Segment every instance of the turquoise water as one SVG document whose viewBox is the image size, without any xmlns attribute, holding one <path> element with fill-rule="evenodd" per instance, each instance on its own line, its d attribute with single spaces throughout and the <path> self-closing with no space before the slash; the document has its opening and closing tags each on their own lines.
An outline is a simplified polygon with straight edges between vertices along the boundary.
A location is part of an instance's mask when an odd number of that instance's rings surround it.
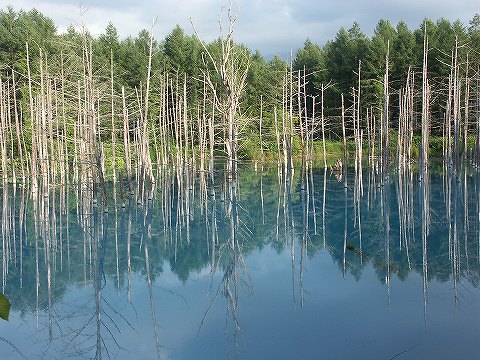
<svg viewBox="0 0 480 360">
<path fill-rule="evenodd" d="M 292 178 L 277 174 L 277 166 L 262 168 L 245 165 L 236 183 L 236 197 L 231 201 L 231 183 L 219 169 L 213 182 L 202 173 L 172 169 L 158 173 L 153 200 L 142 201 L 137 195 L 124 194 L 109 184 L 108 214 L 75 188 L 54 188 L 47 194 L 32 196 L 31 189 L 4 184 L 2 203 L 2 291 L 11 301 L 9 321 L 0 322 L 0 359 L 80 359 L 84 358 L 143 359 L 293 359 L 394 359 L 478 359 L 478 335 L 480 328 L 479 254 L 480 250 L 479 176 L 470 175 L 454 178 L 433 173 L 426 182 L 419 182 L 416 174 L 392 175 L 382 182 L 375 173 L 365 171 L 360 178 L 349 172 L 347 190 L 339 176 L 319 168 L 309 171 L 303 182 L 298 169 Z"/>
</svg>

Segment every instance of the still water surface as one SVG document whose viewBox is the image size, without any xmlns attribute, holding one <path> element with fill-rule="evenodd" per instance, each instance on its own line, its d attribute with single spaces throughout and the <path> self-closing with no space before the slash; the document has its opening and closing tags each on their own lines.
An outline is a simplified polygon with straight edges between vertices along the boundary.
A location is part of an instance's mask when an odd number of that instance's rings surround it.
<svg viewBox="0 0 480 360">
<path fill-rule="evenodd" d="M 235 201 L 231 202 L 231 185 L 222 172 L 217 172 L 214 183 L 201 174 L 172 169 L 160 172 L 153 200 L 142 202 L 127 193 L 122 200 L 121 192 L 112 185 L 107 214 L 78 189 L 55 188 L 46 194 L 31 195 L 31 189 L 4 184 L 2 202 L 2 290 L 12 303 L 9 320 L 0 322 L 0 359 L 80 359 L 84 358 L 141 359 L 348 359 L 471 359 L 479 357 L 478 336 L 480 328 L 479 254 L 480 250 L 479 211 L 480 178 L 474 174 L 457 179 L 435 173 L 422 183 L 415 174 L 396 174 L 382 182 L 373 172 L 365 171 L 361 177 L 350 173 L 346 190 L 342 178 L 320 168 L 309 172 L 302 183 L 300 170 L 291 179 L 277 173 L 277 167 L 259 169 L 248 166 L 240 170 Z"/>
</svg>

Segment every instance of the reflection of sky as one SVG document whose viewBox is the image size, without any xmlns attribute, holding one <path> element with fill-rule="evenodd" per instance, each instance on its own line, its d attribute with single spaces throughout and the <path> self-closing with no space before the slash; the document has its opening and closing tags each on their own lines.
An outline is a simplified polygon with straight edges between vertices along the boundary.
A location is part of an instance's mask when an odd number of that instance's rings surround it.
<svg viewBox="0 0 480 360">
<path fill-rule="evenodd" d="M 238 319 L 242 334 L 236 339 L 222 280 L 230 259 L 223 246 L 228 241 L 229 219 L 218 209 L 218 252 L 222 257 L 213 280 L 210 274 L 211 255 L 203 215 L 195 208 L 195 218 L 191 223 L 190 243 L 181 237 L 174 256 L 173 243 L 166 244 L 162 231 L 161 215 L 154 208 L 152 224 L 153 238 L 148 240 L 157 326 L 163 359 L 222 359 L 235 356 L 237 339 L 239 357 L 244 359 L 339 358 L 389 359 L 405 350 L 404 358 L 472 358 L 476 351 L 476 338 L 480 328 L 478 249 L 477 199 L 474 186 L 479 179 L 468 178 L 470 229 L 464 238 L 462 210 L 457 215 L 460 267 L 456 288 L 453 280 L 442 178 L 432 174 L 430 206 L 432 217 L 428 246 L 428 272 L 427 303 L 425 308 L 422 269 L 421 221 L 415 221 L 415 235 L 409 241 L 409 262 L 404 248 L 399 248 L 398 196 L 395 183 L 382 187 L 390 197 L 390 241 L 389 245 L 390 287 L 386 281 L 386 250 L 380 207 L 380 192 L 367 210 L 367 193 L 362 199 L 363 259 L 358 252 L 347 251 L 346 272 L 343 276 L 344 214 L 344 187 L 331 176 L 327 181 L 326 249 L 322 236 L 314 234 L 311 220 L 305 256 L 302 263 L 302 197 L 297 178 L 292 180 L 291 220 L 295 223 L 293 268 L 289 234 L 285 237 L 285 226 L 282 208 L 280 212 L 279 238 L 276 238 L 277 193 L 274 173 L 264 176 L 264 217 L 261 212 L 258 178 L 245 170 L 246 179 L 241 179 L 242 195 L 241 227 L 239 244 L 243 246 L 246 268 L 238 262 Z M 65 252 L 63 270 L 52 273 L 52 342 L 48 338 L 47 287 L 44 250 L 40 250 L 40 309 L 38 327 L 35 311 L 35 253 L 32 245 L 25 246 L 23 256 L 23 290 L 18 289 L 19 270 L 12 259 L 4 291 L 13 300 L 10 322 L 0 322 L 0 359 L 19 359 L 8 340 L 30 359 L 79 358 L 77 351 L 82 349 L 87 359 L 95 356 L 96 327 L 95 316 L 95 296 L 93 284 L 83 287 L 83 239 L 78 228 L 70 224 L 71 269 L 67 272 Z M 103 225 L 108 232 L 99 244 L 105 255 L 106 286 L 103 290 L 101 333 L 111 359 L 156 359 L 156 350 L 149 289 L 146 280 L 145 269 L 142 207 L 131 206 L 119 213 L 119 267 L 121 290 L 117 290 L 115 247 L 112 215 L 105 216 Z M 131 303 L 127 299 L 126 248 L 127 237 L 124 232 L 131 217 L 131 256 L 133 272 L 131 276 Z M 359 248 L 359 232 L 354 226 L 352 192 L 348 188 L 348 242 Z M 322 234 L 321 198 L 324 171 L 316 173 L 317 233 Z M 417 181 L 412 184 L 414 214 L 420 214 Z M 457 206 L 463 203 L 462 184 L 454 182 Z M 219 294 L 209 311 L 202 327 L 201 323 L 218 290 Z M 87 265 L 87 278 L 92 276 Z M 21 317 L 19 308 L 26 312 Z"/>
<path fill-rule="evenodd" d="M 411 272 L 404 282 L 392 276 L 389 296 L 386 284 L 379 282 L 375 271 L 371 265 L 366 265 L 358 282 L 350 273 L 344 276 L 327 252 L 323 251 L 305 259 L 303 273 L 304 305 L 301 309 L 300 264 L 301 248 L 295 247 L 295 276 L 293 280 L 290 248 L 279 254 L 268 246 L 246 258 L 247 272 L 239 271 L 239 283 L 247 282 L 250 275 L 254 293 L 245 285 L 240 285 L 238 316 L 243 335 L 238 340 L 239 357 L 245 359 L 344 358 L 387 359 L 413 347 L 403 358 L 472 358 L 480 328 L 479 290 L 466 281 L 459 286 L 460 303 L 455 307 L 453 284 L 448 282 L 431 281 L 428 286 L 427 318 L 424 318 L 423 285 L 421 275 Z M 212 279 L 207 270 L 192 274 L 184 284 L 166 267 L 154 284 L 153 289 L 162 359 L 223 359 L 235 355 L 234 339 L 231 326 L 225 336 L 226 299 L 220 295 L 211 309 L 207 319 L 198 335 L 199 326 L 223 276 L 221 269 Z M 71 286 L 62 300 L 53 308 L 53 341 L 49 346 L 47 328 L 48 314 L 41 312 L 37 331 L 35 314 L 30 313 L 21 318 L 17 312 L 11 313 L 10 321 L 1 323 L 0 336 L 10 341 L 29 358 L 61 358 L 76 346 L 94 346 L 95 336 L 82 345 L 79 338 L 71 343 L 63 343 L 68 337 L 61 337 L 73 329 L 79 329 L 95 311 L 94 293 L 92 287 L 82 288 Z M 109 305 L 103 303 L 102 319 L 124 350 L 118 349 L 105 327 L 101 330 L 111 357 L 117 359 L 155 359 L 156 355 L 148 287 L 144 277 L 132 274 L 131 303 L 127 301 L 126 286 L 119 293 L 110 279 L 102 293 Z M 0 342 L 0 357 L 12 359 L 18 358 L 4 342 Z M 95 335 L 95 321 L 84 330 L 84 334 Z M 87 355 L 92 358 L 96 352 L 93 348 Z"/>
</svg>

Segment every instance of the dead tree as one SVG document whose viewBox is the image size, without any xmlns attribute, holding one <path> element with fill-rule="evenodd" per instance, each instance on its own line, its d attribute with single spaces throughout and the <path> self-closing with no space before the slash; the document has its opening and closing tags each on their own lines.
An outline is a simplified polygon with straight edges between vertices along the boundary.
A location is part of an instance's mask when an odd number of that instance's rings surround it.
<svg viewBox="0 0 480 360">
<path fill-rule="evenodd" d="M 202 45 L 204 51 L 203 58 L 204 67 L 203 72 L 203 78 L 213 95 L 213 100 L 215 107 L 220 113 L 226 123 L 227 129 L 228 139 L 224 139 L 227 151 L 229 162 L 229 169 L 232 175 L 236 173 L 236 163 L 238 159 L 238 129 L 237 112 L 241 96 L 245 87 L 250 61 L 248 53 L 236 45 L 233 40 L 234 28 L 237 19 L 237 15 L 233 13 L 230 6 L 227 11 L 228 25 L 228 30 L 225 36 L 221 18 L 220 20 L 220 43 L 221 49 L 219 57 L 215 56 L 212 52 L 208 50 L 206 43 L 201 39 L 192 20 L 190 20 L 195 34 Z M 215 77 L 220 78 L 220 83 L 215 81 Z"/>
</svg>

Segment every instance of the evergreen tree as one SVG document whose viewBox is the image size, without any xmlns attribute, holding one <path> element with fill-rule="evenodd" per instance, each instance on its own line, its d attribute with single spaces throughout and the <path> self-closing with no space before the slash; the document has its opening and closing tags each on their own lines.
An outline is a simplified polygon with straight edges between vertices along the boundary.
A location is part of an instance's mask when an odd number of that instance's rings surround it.
<svg viewBox="0 0 480 360">
<path fill-rule="evenodd" d="M 196 38 L 192 36 L 187 36 L 178 24 L 166 37 L 163 45 L 164 51 L 169 68 L 175 71 L 185 74 L 189 77 L 197 77 L 199 74 L 199 70 L 201 63 L 201 55 L 202 49 L 200 44 Z"/>
<path fill-rule="evenodd" d="M 406 23 L 401 21 L 397 24 L 396 31 L 397 35 L 391 46 L 391 58 L 392 62 L 391 71 L 391 76 L 392 80 L 401 85 L 405 80 L 409 67 L 419 65 L 416 61 L 415 52 L 415 36 L 409 29 Z"/>
<path fill-rule="evenodd" d="M 380 106 L 383 100 L 383 79 L 386 69 L 386 58 L 389 53 L 390 65 L 392 60 L 392 48 L 397 38 L 397 34 L 395 29 L 388 20 L 380 20 L 375 30 L 368 49 L 368 54 L 363 61 L 362 72 L 362 101 L 367 105 L 373 105 Z"/>
<path fill-rule="evenodd" d="M 480 65 L 480 14 L 476 13 L 472 18 L 469 23 L 468 31 L 470 54 L 471 59 L 476 66 Z"/>
<path fill-rule="evenodd" d="M 293 71 L 300 71 L 303 76 L 304 69 L 307 82 L 306 84 L 307 106 L 310 113 L 312 110 L 312 96 L 318 95 L 318 90 L 321 86 L 321 84 L 326 82 L 325 55 L 322 48 L 307 38 L 304 43 L 304 47 L 298 50 L 295 58 L 293 62 Z"/>
</svg>

